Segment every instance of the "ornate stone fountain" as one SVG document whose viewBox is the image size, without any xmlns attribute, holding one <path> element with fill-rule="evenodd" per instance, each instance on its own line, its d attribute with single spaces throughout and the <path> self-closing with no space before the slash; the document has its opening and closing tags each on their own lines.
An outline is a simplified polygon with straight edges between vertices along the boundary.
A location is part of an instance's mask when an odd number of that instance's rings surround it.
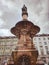
<svg viewBox="0 0 49 65">
<path fill-rule="evenodd" d="M 32 22 L 27 19 L 28 15 L 26 6 L 24 5 L 22 9 L 22 16 L 23 20 L 18 22 L 12 29 L 11 27 L 11 32 L 15 35 L 17 36 L 18 40 L 18 44 L 16 45 L 18 45 L 14 51 L 12 52 L 12 56 L 14 64 L 13 65 L 36 65 L 37 58 L 38 56 L 38 52 L 34 46 L 33 41 L 32 40 L 35 35 L 40 31 L 40 28 L 32 23 Z M 11 65 L 13 64 L 12 63 L 10 64 L 9 62 L 8 65 Z"/>
</svg>

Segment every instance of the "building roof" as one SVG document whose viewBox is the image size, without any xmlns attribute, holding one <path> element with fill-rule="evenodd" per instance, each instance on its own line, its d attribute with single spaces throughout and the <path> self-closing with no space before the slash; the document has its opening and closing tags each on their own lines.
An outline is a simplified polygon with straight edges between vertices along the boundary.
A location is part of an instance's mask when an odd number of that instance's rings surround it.
<svg viewBox="0 0 49 65">
<path fill-rule="evenodd" d="M 6 39 L 17 38 L 16 36 L 3 36 L 5 37 L 0 36 L 0 39 Z M 45 36 L 49 36 L 49 34 L 39 34 L 34 36 L 35 37 L 40 37 Z"/>
</svg>

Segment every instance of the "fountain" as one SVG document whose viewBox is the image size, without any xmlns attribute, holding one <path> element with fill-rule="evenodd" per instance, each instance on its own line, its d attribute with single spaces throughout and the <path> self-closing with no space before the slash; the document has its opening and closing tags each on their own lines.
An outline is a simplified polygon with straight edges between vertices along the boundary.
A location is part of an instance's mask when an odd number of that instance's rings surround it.
<svg viewBox="0 0 49 65">
<path fill-rule="evenodd" d="M 36 65 L 37 57 L 38 57 L 38 52 L 35 47 L 35 48 L 32 40 L 33 38 L 40 31 L 40 28 L 37 25 L 35 25 L 32 22 L 27 19 L 28 18 L 27 7 L 24 5 L 22 9 L 22 18 L 24 19 L 22 21 L 19 21 L 13 28 L 11 28 L 11 32 L 12 32 L 12 34 L 16 35 L 18 39 L 18 44 L 17 45 L 18 45 L 18 47 L 16 47 L 16 49 L 14 51 L 12 51 L 12 58 L 13 58 L 13 62 L 15 63 L 13 65 Z M 10 65 L 10 63 L 8 65 Z M 11 65 L 12 65 L 12 64 Z"/>
</svg>

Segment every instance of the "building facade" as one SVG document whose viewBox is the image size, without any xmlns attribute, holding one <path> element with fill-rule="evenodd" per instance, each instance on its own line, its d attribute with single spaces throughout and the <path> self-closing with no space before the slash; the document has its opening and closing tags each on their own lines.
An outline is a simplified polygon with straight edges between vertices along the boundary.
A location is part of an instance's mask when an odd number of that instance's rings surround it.
<svg viewBox="0 0 49 65">
<path fill-rule="evenodd" d="M 8 58 L 10 57 L 13 50 L 17 48 L 15 47 L 19 47 L 17 45 L 18 39 L 15 37 L 0 37 L 0 64 L 6 62 L 7 62 Z M 41 34 L 34 36 L 33 41 L 35 47 L 38 51 L 39 55 L 39 58 L 42 58 L 42 60 L 45 60 L 43 61 L 48 63 L 49 59 L 49 34 L 43 34 L 39 35 Z"/>
<path fill-rule="evenodd" d="M 7 61 L 7 57 L 8 59 L 11 55 L 13 49 L 14 50 L 16 46 L 17 42 L 18 41 L 16 37 L 0 37 L 0 64 L 1 64 Z"/>
<path fill-rule="evenodd" d="M 39 55 L 39 59 L 40 58 L 46 63 L 48 63 L 49 61 L 49 34 L 40 34 L 38 35 L 37 35 L 33 38 L 33 42 L 38 51 Z"/>
<path fill-rule="evenodd" d="M 42 34 L 44 35 L 37 35 L 33 38 L 33 42 L 36 48 L 38 49 L 39 55 L 44 54 L 45 55 L 49 54 L 49 35 L 45 34 L 47 35 Z"/>
</svg>

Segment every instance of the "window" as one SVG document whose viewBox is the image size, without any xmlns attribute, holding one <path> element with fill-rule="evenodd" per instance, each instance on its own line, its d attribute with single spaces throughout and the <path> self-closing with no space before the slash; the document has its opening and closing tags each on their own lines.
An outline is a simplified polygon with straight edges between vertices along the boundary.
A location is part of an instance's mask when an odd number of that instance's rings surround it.
<svg viewBox="0 0 49 65">
<path fill-rule="evenodd" d="M 40 49 L 41 55 L 45 55 L 44 54 L 43 46 L 40 46 Z"/>
<path fill-rule="evenodd" d="M 41 38 L 37 38 L 40 40 L 41 40 Z"/>
<path fill-rule="evenodd" d="M 40 48 L 43 48 L 43 46 L 40 46 Z"/>
<path fill-rule="evenodd" d="M 39 42 L 39 45 L 42 45 L 42 42 Z"/>
<path fill-rule="evenodd" d="M 45 46 L 46 52 L 48 55 L 48 46 Z"/>
<path fill-rule="evenodd" d="M 47 45 L 47 42 L 44 42 L 44 45 Z"/>
<path fill-rule="evenodd" d="M 36 41 L 36 38 L 33 38 L 34 41 Z"/>
<path fill-rule="evenodd" d="M 45 36 L 43 39 L 44 40 L 46 40 Z"/>
<path fill-rule="evenodd" d="M 34 46 L 37 50 L 38 49 L 36 44 L 34 44 Z"/>
<path fill-rule="evenodd" d="M 48 39 L 49 41 L 49 36 Z"/>
<path fill-rule="evenodd" d="M 49 51 L 47 51 L 48 56 L 49 55 Z"/>
<path fill-rule="evenodd" d="M 1 48 L 2 50 L 4 49 L 2 48 Z"/>
<path fill-rule="evenodd" d="M 41 57 L 42 61 L 46 62 L 46 58 L 45 57 Z"/>
<path fill-rule="evenodd" d="M 40 49 L 41 53 L 41 55 L 44 55 L 44 50 L 42 49 Z"/>
<path fill-rule="evenodd" d="M 40 42 L 39 42 L 40 44 L 42 43 Z"/>
<path fill-rule="evenodd" d="M 48 50 L 48 46 L 45 46 L 45 49 Z"/>
</svg>

